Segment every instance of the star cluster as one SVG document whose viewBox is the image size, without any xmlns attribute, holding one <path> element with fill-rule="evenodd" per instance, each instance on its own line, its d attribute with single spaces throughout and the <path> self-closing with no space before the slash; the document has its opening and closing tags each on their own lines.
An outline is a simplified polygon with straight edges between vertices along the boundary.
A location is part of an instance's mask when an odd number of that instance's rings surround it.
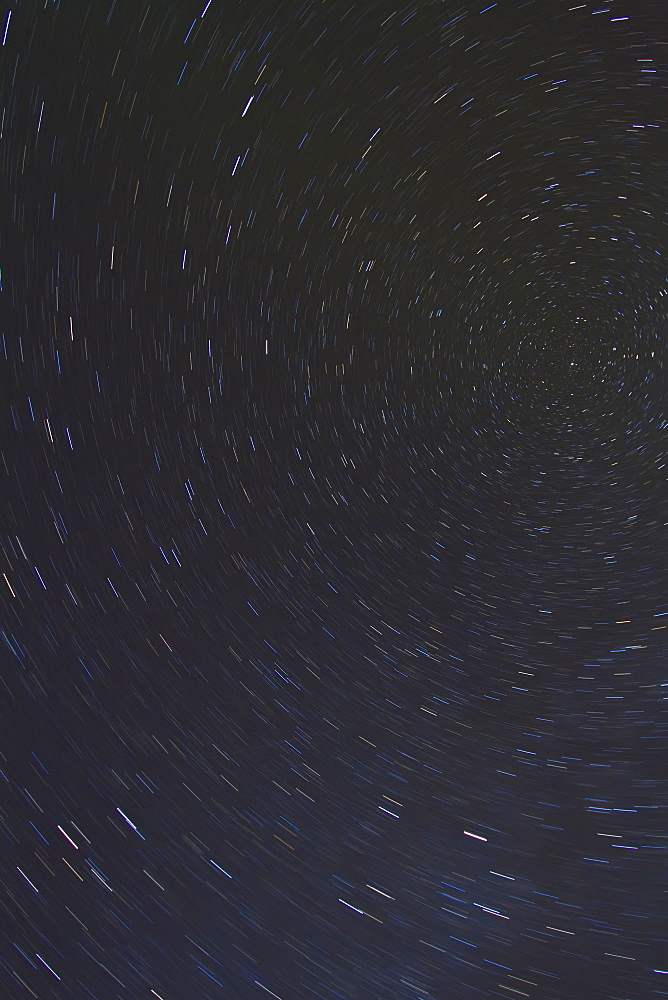
<svg viewBox="0 0 668 1000">
<path fill-rule="evenodd" d="M 487 1000 L 643 1000 L 668 995 L 668 794 L 666 468 L 666 161 L 668 24 L 659 4 L 527 2 L 222 0 L 191 2 L 15 0 L 2 25 L 2 469 L 3 939 L 0 974 L 7 998 L 209 1000 Z"/>
</svg>

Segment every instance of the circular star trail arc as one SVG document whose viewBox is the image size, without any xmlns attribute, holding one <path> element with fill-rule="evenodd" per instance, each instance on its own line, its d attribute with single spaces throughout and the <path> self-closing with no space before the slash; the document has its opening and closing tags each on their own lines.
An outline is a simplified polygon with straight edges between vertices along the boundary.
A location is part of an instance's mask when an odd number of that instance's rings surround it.
<svg viewBox="0 0 668 1000">
<path fill-rule="evenodd" d="M 3 193 L 2 463 L 3 861 L 2 995 L 77 1000 L 117 998 L 335 1000 L 491 998 L 638 1000 L 665 995 L 666 627 L 666 66 L 665 17 L 658 6 L 417 2 L 394 9 L 383 3 L 60 3 L 14 5 L 4 19 L 1 50 Z"/>
</svg>

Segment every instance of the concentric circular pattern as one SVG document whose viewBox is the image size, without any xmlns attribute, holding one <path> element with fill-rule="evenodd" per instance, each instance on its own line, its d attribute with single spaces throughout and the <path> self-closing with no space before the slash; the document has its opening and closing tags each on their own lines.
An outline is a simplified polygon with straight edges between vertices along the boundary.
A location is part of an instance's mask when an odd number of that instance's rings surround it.
<svg viewBox="0 0 668 1000">
<path fill-rule="evenodd" d="M 668 995 L 668 720 L 666 712 L 666 226 L 667 24 L 661 4 L 535 2 L 482 4 L 271 0 L 24 2 L 9 9 L 3 28 L 3 469 L 4 803 L 2 996 L 13 998 L 208 1000 L 453 1000 L 524 997 L 534 1000 L 639 1000 Z"/>
</svg>

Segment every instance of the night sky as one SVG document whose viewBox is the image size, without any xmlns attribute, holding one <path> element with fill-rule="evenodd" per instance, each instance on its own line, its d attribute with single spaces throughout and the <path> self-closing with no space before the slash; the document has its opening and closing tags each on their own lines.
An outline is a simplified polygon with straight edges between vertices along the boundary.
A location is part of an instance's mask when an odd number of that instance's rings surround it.
<svg viewBox="0 0 668 1000">
<path fill-rule="evenodd" d="M 1 341 L 1 843 L 0 996 L 9 1000 L 486 1000 L 643 1000 L 668 995 L 668 608 L 667 367 L 668 15 L 661 3 L 449 0 L 150 0 L 13 0 L 0 11 L 2 300 Z"/>
</svg>

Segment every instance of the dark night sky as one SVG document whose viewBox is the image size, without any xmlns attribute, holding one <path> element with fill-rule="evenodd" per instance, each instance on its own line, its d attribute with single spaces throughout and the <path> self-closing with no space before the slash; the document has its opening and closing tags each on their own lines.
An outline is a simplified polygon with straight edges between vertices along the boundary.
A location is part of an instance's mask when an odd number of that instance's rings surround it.
<svg viewBox="0 0 668 1000">
<path fill-rule="evenodd" d="M 50 1000 L 485 1000 L 643 1000 L 668 995 L 668 582 L 666 462 L 668 16 L 660 3 L 498 2 L 335 0 L 151 0 L 8 0 L 0 15 L 2 295 L 1 362 L 2 911 L 1 998 Z"/>
</svg>

